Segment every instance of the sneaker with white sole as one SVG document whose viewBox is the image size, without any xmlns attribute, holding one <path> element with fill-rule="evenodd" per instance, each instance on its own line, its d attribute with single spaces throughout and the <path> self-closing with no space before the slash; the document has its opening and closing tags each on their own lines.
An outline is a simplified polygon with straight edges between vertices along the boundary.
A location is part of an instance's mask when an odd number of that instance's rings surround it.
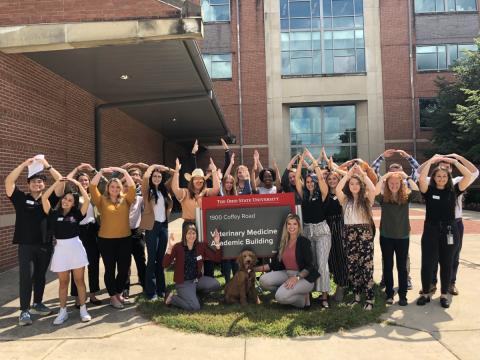
<svg viewBox="0 0 480 360">
<path fill-rule="evenodd" d="M 67 308 L 60 308 L 59 312 L 57 316 L 54 320 L 53 323 L 55 325 L 60 325 L 64 323 L 68 318 Z"/>
<path fill-rule="evenodd" d="M 50 315 L 52 312 L 52 310 L 48 307 L 42 303 L 34 303 L 32 307 L 30 309 L 30 313 L 33 314 L 44 316 Z"/>
<path fill-rule="evenodd" d="M 21 311 L 21 313 L 19 317 L 19 325 L 22 326 L 31 325 L 32 323 L 31 315 L 29 311 L 27 310 L 23 310 L 25 311 Z"/>
<path fill-rule="evenodd" d="M 80 317 L 82 322 L 88 322 L 92 319 L 90 315 L 87 310 L 86 306 L 85 304 L 80 306 Z"/>
</svg>

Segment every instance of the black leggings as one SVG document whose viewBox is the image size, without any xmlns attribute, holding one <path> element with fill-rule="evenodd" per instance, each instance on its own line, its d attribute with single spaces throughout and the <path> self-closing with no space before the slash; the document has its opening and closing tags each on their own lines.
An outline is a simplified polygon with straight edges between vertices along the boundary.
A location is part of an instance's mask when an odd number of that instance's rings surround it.
<svg viewBox="0 0 480 360">
<path fill-rule="evenodd" d="M 80 225 L 80 232 L 79 236 L 86 251 L 89 264 L 88 267 L 88 281 L 90 294 L 94 294 L 99 291 L 99 266 L 100 254 L 97 241 L 97 231 L 98 227 L 96 223 L 91 223 L 86 225 Z M 72 271 L 71 292 L 71 296 L 78 296 L 77 288 L 73 279 L 73 273 Z"/>
<path fill-rule="evenodd" d="M 380 244 L 382 252 L 383 266 L 383 274 L 385 285 L 385 292 L 388 298 L 393 298 L 394 294 L 393 285 L 394 284 L 393 275 L 394 256 L 395 254 L 398 277 L 399 293 L 400 298 L 405 298 L 407 293 L 408 281 L 407 261 L 409 246 L 409 238 L 401 239 L 396 239 L 380 236 Z"/>
<path fill-rule="evenodd" d="M 131 262 L 131 236 L 123 238 L 98 238 L 98 244 L 105 268 L 104 281 L 108 292 L 110 296 L 122 293 L 125 287 Z M 116 269 L 118 274 L 115 276 Z"/>
<path fill-rule="evenodd" d="M 447 240 L 447 226 L 450 226 L 456 240 L 458 237 L 458 230 L 455 221 L 450 224 L 442 223 L 430 223 L 424 222 L 424 229 L 421 241 L 422 259 L 421 269 L 422 289 L 424 294 L 430 293 L 430 287 L 432 280 L 432 273 L 437 261 L 441 264 L 440 265 L 441 294 L 447 294 L 450 285 L 455 245 L 448 245 Z"/>
</svg>

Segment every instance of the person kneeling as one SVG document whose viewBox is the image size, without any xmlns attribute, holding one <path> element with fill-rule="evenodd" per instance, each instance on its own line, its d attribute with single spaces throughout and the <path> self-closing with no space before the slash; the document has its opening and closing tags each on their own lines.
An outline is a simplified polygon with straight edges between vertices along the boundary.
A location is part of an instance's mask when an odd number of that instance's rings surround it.
<svg viewBox="0 0 480 360">
<path fill-rule="evenodd" d="M 215 251 L 208 246 L 208 242 L 197 242 L 198 232 L 195 224 L 191 222 L 184 222 L 182 229 L 182 237 L 181 242 L 176 242 L 172 233 L 170 235 L 166 252 L 163 261 L 163 267 L 166 268 L 174 262 L 174 277 L 176 296 L 172 292 L 166 297 L 165 304 L 175 306 L 187 310 L 200 310 L 200 303 L 197 296 L 197 292 L 209 293 L 220 289 L 220 284 L 215 278 L 207 276 L 203 276 L 202 272 L 204 260 L 210 260 L 218 263 L 221 261 L 222 253 L 220 246 L 220 234 L 216 231 L 213 239 L 215 243 Z"/>
<path fill-rule="evenodd" d="M 267 271 L 274 270 L 261 276 L 259 281 L 262 288 L 272 291 L 276 291 L 275 296 L 276 301 L 282 304 L 292 305 L 298 308 L 302 308 L 310 306 L 310 299 L 309 294 L 313 290 L 315 280 L 320 276 L 317 270 L 314 266 L 310 241 L 301 235 L 301 224 L 299 215 L 289 214 L 284 224 L 283 229 L 278 256 L 273 258 L 272 263 L 257 267 L 255 271 Z"/>
</svg>

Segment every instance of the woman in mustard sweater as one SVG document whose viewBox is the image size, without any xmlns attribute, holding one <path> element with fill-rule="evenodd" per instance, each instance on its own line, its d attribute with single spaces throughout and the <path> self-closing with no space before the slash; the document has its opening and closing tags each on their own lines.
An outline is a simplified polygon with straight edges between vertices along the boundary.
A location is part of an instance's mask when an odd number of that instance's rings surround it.
<svg viewBox="0 0 480 360">
<path fill-rule="evenodd" d="M 98 234 L 98 245 L 104 264 L 105 270 L 104 279 L 110 298 L 110 305 L 116 308 L 123 308 L 124 299 L 121 295 L 124 289 L 128 275 L 131 259 L 131 232 L 129 224 L 129 212 L 130 206 L 135 200 L 135 183 L 126 170 L 118 167 L 110 167 L 101 169 L 92 180 L 90 186 L 91 201 L 98 209 L 101 215 L 101 222 Z M 123 194 L 123 189 L 122 182 L 117 178 L 111 178 L 107 184 L 105 194 L 101 195 L 97 186 L 102 176 L 107 173 L 111 173 L 115 171 L 123 175 L 128 186 L 127 192 Z M 115 269 L 117 268 L 117 274 L 115 277 Z"/>
</svg>

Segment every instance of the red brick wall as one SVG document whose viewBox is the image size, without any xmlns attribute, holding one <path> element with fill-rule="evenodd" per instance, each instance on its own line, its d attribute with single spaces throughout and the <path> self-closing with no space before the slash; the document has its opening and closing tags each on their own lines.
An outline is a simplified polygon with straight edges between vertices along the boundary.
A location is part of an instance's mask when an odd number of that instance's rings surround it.
<svg viewBox="0 0 480 360">
<path fill-rule="evenodd" d="M 54 23 L 109 20 L 119 20 L 141 18 L 153 18 L 176 17 L 180 14 L 176 9 L 157 0 L 47 0 L 24 0 L 20 1 L 16 0 L 2 0 L 0 3 L 0 26 L 25 24 L 46 23 Z"/>
<path fill-rule="evenodd" d="M 263 9 L 263 0 L 240 1 L 239 5 L 240 13 L 240 41 L 243 123 L 244 145 L 268 144 L 266 89 L 266 76 Z M 237 60 L 237 25 L 236 0 L 231 0 L 231 38 L 232 60 L 232 81 L 214 81 L 214 87 L 228 126 L 237 139 L 237 144 L 241 143 L 240 138 Z M 210 152 L 218 165 L 223 164 L 223 150 L 211 150 Z M 244 149 L 244 164 L 251 166 L 253 149 Z M 262 160 L 265 166 L 268 162 L 268 148 L 260 151 Z M 239 150 L 234 150 L 237 154 L 237 164 L 240 164 Z"/>
<path fill-rule="evenodd" d="M 94 163 L 94 106 L 100 101 L 90 94 L 49 71 L 23 55 L 7 55 L 0 53 L 0 184 L 0 216 L 14 213 L 13 208 L 5 194 L 3 185 L 6 175 L 20 163 L 26 159 L 40 153 L 45 154 L 50 163 L 64 175 L 81 162 Z M 128 161 L 132 162 L 161 163 L 163 158 L 162 138 L 160 134 L 150 129 L 118 110 L 112 109 L 102 113 L 102 143 L 104 164 L 119 165 Z M 15 248 L 11 243 L 13 226 L 0 228 L 0 270 L 13 266 L 16 262 Z M 174 166 L 173 159 L 182 149 L 169 142 L 168 166 Z M 17 183 L 25 190 L 25 172 Z"/>
</svg>

